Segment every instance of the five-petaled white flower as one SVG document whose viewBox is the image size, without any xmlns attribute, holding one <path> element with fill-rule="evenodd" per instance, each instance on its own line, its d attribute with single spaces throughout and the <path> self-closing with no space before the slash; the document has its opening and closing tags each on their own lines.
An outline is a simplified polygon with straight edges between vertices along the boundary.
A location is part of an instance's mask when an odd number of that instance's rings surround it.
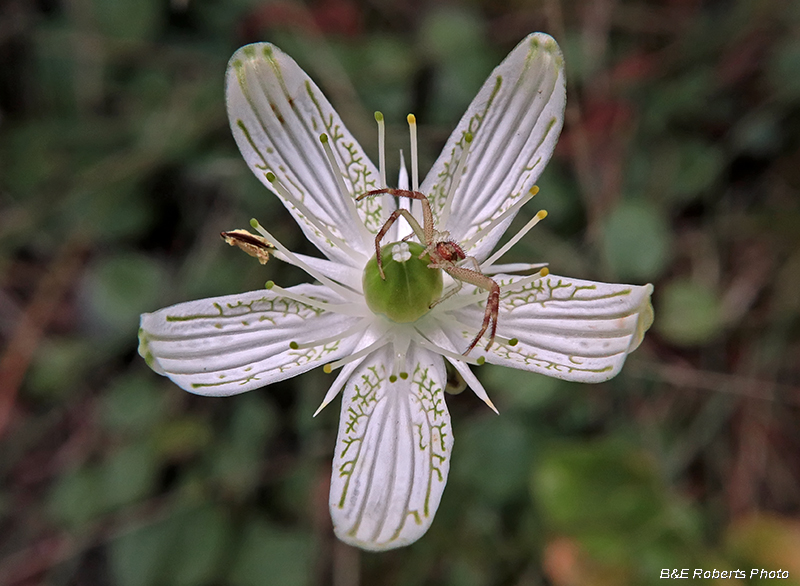
<svg viewBox="0 0 800 586">
<path fill-rule="evenodd" d="M 326 371 L 342 368 L 319 409 L 343 392 L 329 503 L 336 534 L 341 540 L 368 550 L 383 550 L 406 545 L 420 538 L 430 526 L 446 483 L 454 437 L 444 395 L 447 359 L 481 400 L 495 408 L 467 364 L 494 363 L 579 382 L 602 382 L 618 374 L 627 354 L 637 347 L 652 321 L 651 287 L 592 282 L 550 275 L 542 265 L 501 265 L 496 262 L 545 213 L 541 212 L 507 244 L 489 256 L 521 206 L 535 194 L 535 182 L 550 158 L 562 126 L 565 100 L 564 61 L 555 40 L 539 32 L 524 39 L 491 74 L 454 131 L 424 182 L 418 184 L 415 122 L 411 116 L 411 189 L 428 196 L 438 237 L 458 243 L 471 258 L 462 261 L 463 266 L 492 277 L 501 287 L 496 335 L 487 351 L 488 334 L 467 356 L 462 354 L 483 323 L 488 291 L 445 274 L 434 308 L 425 300 L 421 317 L 388 319 L 405 313 L 402 306 L 375 313 L 365 299 L 369 261 L 375 256 L 375 237 L 399 202 L 387 192 L 355 201 L 357 196 L 386 187 L 382 116 L 378 112 L 380 166 L 375 168 L 316 85 L 293 60 L 270 43 L 243 46 L 231 59 L 227 73 L 226 96 L 231 127 L 241 152 L 255 175 L 283 201 L 306 235 L 326 259 L 294 254 L 255 221 L 260 237 L 241 236 L 236 242 L 263 261 L 271 254 L 306 271 L 317 283 L 283 289 L 269 281 L 265 290 L 179 304 L 141 317 L 140 352 L 151 367 L 189 392 L 220 397 L 252 390 L 324 365 Z M 389 229 L 384 264 L 416 261 L 402 238 L 411 231 L 403 218 Z M 405 300 L 410 304 L 432 294 L 430 286 L 412 279 Z M 421 222 L 422 201 L 399 200 Z M 401 189 L 409 189 L 407 173 L 401 172 Z M 506 274 L 539 270 L 528 277 Z M 406 303 L 390 297 L 389 306 Z"/>
</svg>

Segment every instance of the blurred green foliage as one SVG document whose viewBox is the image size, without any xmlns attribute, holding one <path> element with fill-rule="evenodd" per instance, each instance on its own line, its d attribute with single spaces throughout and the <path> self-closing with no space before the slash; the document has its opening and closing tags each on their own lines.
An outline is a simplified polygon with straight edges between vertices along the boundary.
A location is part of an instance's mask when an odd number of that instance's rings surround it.
<svg viewBox="0 0 800 586">
<path fill-rule="evenodd" d="M 0 584 L 231 586 L 329 584 L 460 585 L 633 585 L 657 583 L 663 568 L 788 569 L 791 583 L 800 584 L 800 296 L 800 42 L 800 9 L 793 2 L 515 2 L 504 5 L 482 0 L 410 7 L 402 2 L 243 0 L 0 0 L 0 358 L 32 345 L 12 366 L 26 376 L 0 381 L 12 408 L 0 451 Z M 228 131 L 223 95 L 224 64 L 239 45 L 269 39 L 291 54 L 322 87 L 369 153 L 376 150 L 371 110 L 386 114 L 390 153 L 405 147 L 404 115 L 413 110 L 420 123 L 422 168 L 429 166 L 486 75 L 523 36 L 535 29 L 552 33 L 564 49 L 569 80 L 567 124 L 537 199 L 551 215 L 508 255 L 508 261 L 548 261 L 555 274 L 655 284 L 656 325 L 615 381 L 588 387 L 486 365 L 477 371 L 502 414 L 498 418 L 469 393 L 448 397 L 456 438 L 450 479 L 434 524 L 426 536 L 410 547 L 383 554 L 360 553 L 334 541 L 327 511 L 327 494 L 337 417 L 335 404 L 311 418 L 332 379 L 318 371 L 241 396 L 215 400 L 191 396 L 150 371 L 136 353 L 138 314 L 184 300 L 260 288 L 268 277 L 286 286 L 305 280 L 300 272 L 275 262 L 264 268 L 220 241 L 218 234 L 257 217 L 293 250 L 314 254 L 284 209 L 247 170 Z M 537 211 L 531 207 L 514 222 L 519 227 Z"/>
</svg>

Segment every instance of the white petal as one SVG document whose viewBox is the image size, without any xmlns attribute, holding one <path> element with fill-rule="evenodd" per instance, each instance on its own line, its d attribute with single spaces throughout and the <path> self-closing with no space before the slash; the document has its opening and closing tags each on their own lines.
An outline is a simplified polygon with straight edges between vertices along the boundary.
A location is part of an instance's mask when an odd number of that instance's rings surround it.
<svg viewBox="0 0 800 586">
<path fill-rule="evenodd" d="M 469 130 L 474 136 L 467 159 L 467 167 L 456 189 L 446 226 L 454 240 L 462 242 L 499 215 L 527 193 L 535 183 L 552 154 L 563 123 L 565 100 L 565 82 L 563 60 L 559 47 L 550 36 L 535 32 L 522 41 L 491 74 L 451 135 L 440 156 L 427 176 L 420 190 L 428 195 L 437 218 L 441 218 L 455 170 L 465 144 L 465 135 Z M 496 229 L 466 251 L 480 261 L 486 258 L 512 219 L 513 214 Z"/>
<path fill-rule="evenodd" d="M 139 352 L 156 372 L 166 376 L 182 388 L 193 393 L 216 396 L 237 394 L 297 375 L 322 364 L 348 355 L 364 333 L 358 330 L 358 318 L 316 308 L 280 296 L 270 291 L 264 290 L 178 304 L 141 317 Z M 301 285 L 288 289 L 295 293 L 334 303 L 342 301 L 327 288 L 319 285 Z M 290 349 L 290 342 L 301 344 L 336 335 L 351 328 L 350 336 L 311 348 Z"/>
<path fill-rule="evenodd" d="M 484 351 L 485 341 L 480 342 L 474 356 L 484 355 L 487 362 L 528 370 L 566 380 L 582 382 L 600 382 L 610 379 L 619 372 L 628 353 L 635 349 L 652 321 L 652 308 L 650 304 L 652 285 L 639 286 L 594 282 L 549 275 L 512 292 L 504 291 L 501 295 L 497 334 L 507 339 L 517 338 L 520 342 L 513 346 L 497 340 L 488 353 Z M 482 302 L 451 313 L 463 324 L 475 324 L 475 329 L 447 330 L 450 336 L 468 344 L 481 322 L 485 306 Z M 502 275 L 497 280 L 507 283 L 520 278 Z"/>
<path fill-rule="evenodd" d="M 360 223 L 355 220 L 352 197 L 378 187 L 379 176 L 376 169 L 320 90 L 294 60 L 270 43 L 256 43 L 240 48 L 229 61 L 226 82 L 226 99 L 231 129 L 241 151 L 252 171 L 268 188 L 273 188 L 266 178 L 266 171 L 274 173 L 291 195 L 305 205 L 313 217 L 311 221 L 293 205 L 284 201 L 308 238 L 329 258 L 351 263 L 352 259 L 338 248 L 313 224 L 315 220 L 359 252 L 369 255 L 371 248 L 370 232 L 374 234 L 383 225 L 385 204 L 394 207 L 390 197 L 386 196 L 366 199 L 357 204 Z M 328 136 L 349 193 L 347 197 L 342 194 L 320 141 L 323 132 Z"/>
<path fill-rule="evenodd" d="M 344 390 L 339 430 L 333 463 L 330 508 L 336 534 L 342 541 L 367 550 L 386 550 L 410 544 L 426 532 L 438 507 L 448 474 L 453 437 L 443 391 L 446 380 L 444 364 L 441 358 L 412 344 L 407 355 L 408 378 L 389 383 L 389 370 L 393 363 L 390 347 L 374 352 L 354 373 Z"/>
</svg>

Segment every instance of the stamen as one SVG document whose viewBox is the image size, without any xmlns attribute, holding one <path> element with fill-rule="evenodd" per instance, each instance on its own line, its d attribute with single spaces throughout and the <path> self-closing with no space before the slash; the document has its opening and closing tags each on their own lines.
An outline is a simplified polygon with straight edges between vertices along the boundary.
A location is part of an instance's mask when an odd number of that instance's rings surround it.
<svg viewBox="0 0 800 586">
<path fill-rule="evenodd" d="M 413 114 L 408 114 L 407 119 L 410 131 L 412 178 L 412 191 L 419 191 L 418 153 L 417 142 L 417 134 L 416 119 Z"/>
<path fill-rule="evenodd" d="M 456 188 L 459 183 L 466 166 L 467 155 L 468 155 L 473 137 L 472 132 L 466 132 L 464 136 L 465 144 L 463 148 L 449 188 L 445 203 L 442 209 L 442 214 L 439 222 L 441 226 L 446 226 L 450 214 L 452 201 Z"/>
<path fill-rule="evenodd" d="M 467 249 L 492 231 L 507 218 L 513 214 L 516 214 L 518 210 L 535 196 L 539 191 L 538 187 L 534 185 L 531 189 L 514 204 L 496 218 L 491 221 L 483 228 L 478 231 L 465 241 L 461 243 L 462 248 Z"/>
<path fill-rule="evenodd" d="M 309 210 L 305 204 L 291 194 L 272 172 L 266 172 L 266 178 L 280 195 L 299 210 L 311 224 L 312 224 L 328 239 L 333 242 L 355 260 L 363 261 L 363 255 L 354 250 L 343 240 L 335 235 L 322 223 L 316 219 L 316 215 Z"/>
<path fill-rule="evenodd" d="M 347 357 L 331 363 L 325 364 L 322 370 L 326 373 L 330 373 L 334 370 L 339 368 L 363 357 L 378 349 L 386 344 L 385 338 L 383 336 L 368 346 L 357 352 Z"/>
<path fill-rule="evenodd" d="M 464 362 L 474 365 L 482 365 L 485 361 L 482 356 L 478 359 L 474 359 L 470 357 L 447 350 L 430 342 L 421 336 L 415 339 L 415 343 L 431 351 L 453 360 Z"/>
<path fill-rule="evenodd" d="M 387 187 L 386 178 L 385 151 L 385 129 L 384 116 L 379 110 L 374 113 L 375 119 L 378 124 L 379 159 L 380 187 L 383 188 Z"/>
<path fill-rule="evenodd" d="M 491 256 L 481 264 L 481 268 L 487 266 L 491 266 L 494 262 L 498 260 L 509 250 L 537 224 L 547 216 L 547 212 L 544 210 L 540 210 L 534 217 L 529 220 L 523 228 L 516 234 L 503 246 Z"/>
<path fill-rule="evenodd" d="M 367 327 L 366 320 L 362 319 L 357 321 L 357 323 L 343 332 L 324 338 L 302 343 L 291 341 L 289 345 L 292 350 L 313 348 L 319 346 L 323 346 L 330 343 L 343 340 L 353 335 L 362 331 Z"/>
<path fill-rule="evenodd" d="M 329 143 L 329 139 L 327 134 L 324 133 L 320 135 L 320 140 L 342 196 L 344 200 L 348 202 L 347 206 L 353 220 L 355 226 L 357 226 L 362 235 L 366 237 L 369 242 L 372 239 L 359 215 L 354 199 L 355 194 L 350 194 L 345 184 L 343 175 L 337 163 L 332 149 Z"/>
<path fill-rule="evenodd" d="M 539 279 L 545 277 L 549 274 L 549 270 L 546 266 L 545 268 L 543 268 L 537 273 L 528 277 L 525 277 L 521 279 L 505 285 L 500 286 L 502 292 L 513 292 L 517 289 L 515 288 L 526 285 Z"/>
<path fill-rule="evenodd" d="M 298 267 L 348 300 L 355 303 L 360 303 L 362 296 L 350 289 L 345 287 L 313 269 L 290 251 L 276 239 L 255 219 L 251 219 L 251 226 L 263 236 L 291 261 L 291 263 Z"/>
<path fill-rule="evenodd" d="M 281 296 L 296 301 L 305 305 L 326 311 L 357 317 L 365 317 L 364 312 L 357 310 L 354 305 L 349 304 L 336 304 L 318 300 L 304 295 L 295 293 L 277 285 L 272 281 L 267 281 L 264 286 L 267 290 L 276 292 Z M 334 340 L 342 338 L 338 335 Z"/>
<path fill-rule="evenodd" d="M 548 263 L 510 263 L 506 264 L 496 264 L 480 269 L 486 275 L 491 275 L 501 273 L 516 273 L 533 270 L 537 270 L 542 268 L 548 266 Z"/>
</svg>

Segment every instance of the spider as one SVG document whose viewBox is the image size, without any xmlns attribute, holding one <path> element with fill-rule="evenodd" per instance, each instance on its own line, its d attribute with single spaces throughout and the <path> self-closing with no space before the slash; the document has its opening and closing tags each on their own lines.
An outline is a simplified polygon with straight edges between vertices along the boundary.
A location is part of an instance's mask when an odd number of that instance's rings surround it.
<svg viewBox="0 0 800 586">
<path fill-rule="evenodd" d="M 450 239 L 448 232 L 436 230 L 430 203 L 426 195 L 420 192 L 400 189 L 384 188 L 366 192 L 357 197 L 355 201 L 381 194 L 388 194 L 394 196 L 418 200 L 422 203 L 423 227 L 406 209 L 395 209 L 375 237 L 376 259 L 381 278 L 385 280 L 381 255 L 381 241 L 395 221 L 401 216 L 406 219 L 417 237 L 425 248 L 418 258 L 422 259 L 425 254 L 429 255 L 431 262 L 427 267 L 446 271 L 457 283 L 457 287 L 435 301 L 429 306 L 432 308 L 457 292 L 465 281 L 489 292 L 482 327 L 463 354 L 467 356 L 486 332 L 490 328 L 489 340 L 485 349 L 489 350 L 495 338 L 498 318 L 500 287 L 493 279 L 483 274 L 475 258 L 467 255 L 459 244 Z M 465 260 L 472 263 L 474 270 L 457 264 Z"/>
</svg>

